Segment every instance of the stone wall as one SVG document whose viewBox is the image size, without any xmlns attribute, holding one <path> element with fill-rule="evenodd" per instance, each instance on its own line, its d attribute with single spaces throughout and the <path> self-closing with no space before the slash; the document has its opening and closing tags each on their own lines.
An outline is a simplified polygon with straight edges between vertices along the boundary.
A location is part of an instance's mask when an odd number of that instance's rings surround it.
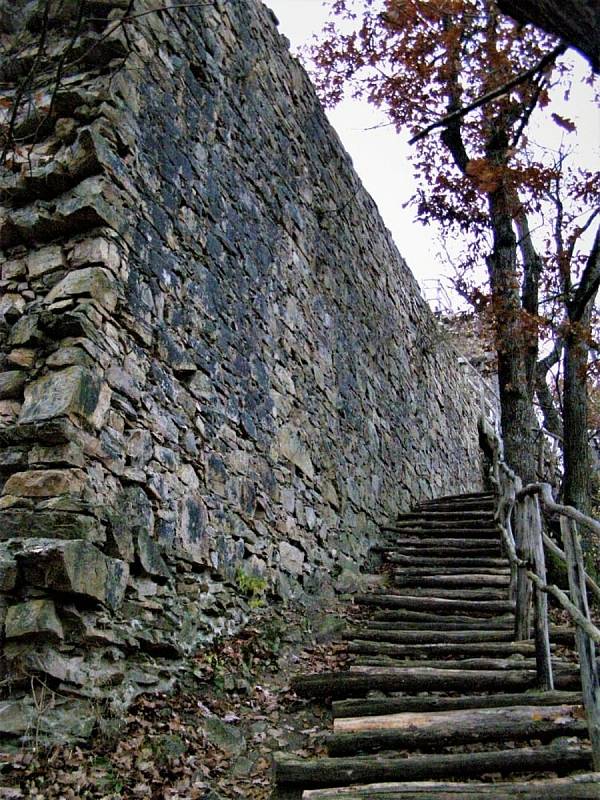
<svg viewBox="0 0 600 800">
<path fill-rule="evenodd" d="M 3 248 L 0 344 L 0 606 L 6 667 L 14 680 L 35 673 L 65 692 L 111 692 L 126 699 L 145 687 L 164 686 L 162 660 L 189 652 L 216 633 L 235 629 L 257 602 L 309 598 L 354 584 L 356 572 L 379 526 L 418 499 L 480 486 L 476 423 L 479 401 L 456 367 L 456 360 L 325 116 L 304 71 L 290 56 L 271 13 L 255 0 L 216 1 L 196 8 L 149 14 L 124 25 L 97 21 L 76 40 L 54 99 L 50 72 L 17 116 L 17 134 L 26 141 L 9 155 L 2 179 L 0 243 Z M 39 27 L 34 20 L 19 36 L 31 45 L 4 62 L 2 80 L 17 80 L 28 71 Z M 67 46 L 70 5 L 51 30 L 55 63 Z M 119 20 L 127 3 L 123 0 L 93 0 L 93 16 Z M 5 92 L 0 105 L 7 121 L 14 92 Z M 136 12 L 153 6 L 136 1 Z"/>
</svg>

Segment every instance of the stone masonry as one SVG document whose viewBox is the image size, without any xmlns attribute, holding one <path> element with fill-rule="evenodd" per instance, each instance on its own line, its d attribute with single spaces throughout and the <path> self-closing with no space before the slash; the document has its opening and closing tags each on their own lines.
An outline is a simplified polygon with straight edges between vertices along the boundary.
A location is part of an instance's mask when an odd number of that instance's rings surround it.
<svg viewBox="0 0 600 800">
<path fill-rule="evenodd" d="M 313 602 L 321 594 L 351 587 L 378 525 L 433 494 L 480 488 L 477 438 L 478 398 L 460 368 L 326 118 L 304 71 L 290 55 L 272 14 L 256 0 L 216 0 L 193 7 L 140 15 L 161 3 L 135 0 L 135 18 L 120 25 L 128 0 L 92 0 L 85 5 L 95 22 L 83 26 L 74 43 L 66 28 L 76 4 L 58 0 L 51 21 L 48 70 L 17 114 L 15 132 L 23 143 L 10 153 L 1 177 L 0 427 L 0 622 L 4 674 L 10 678 L 12 699 L 30 690 L 32 676 L 82 703 L 110 694 L 115 703 L 127 703 L 138 691 L 169 687 L 178 659 L 218 634 L 232 631 L 252 613 L 250 600 Z M 24 3 L 20 29 L 3 33 L 5 49 L 19 42 L 0 67 L 4 131 L 19 82 L 31 67 L 39 34 L 38 2 Z M 19 707 L 0 700 L 0 732 L 21 734 L 31 722 L 26 697 Z M 84 714 L 66 728 L 64 733 L 82 734 Z M 55 85 L 56 62 L 67 53 L 60 85 Z"/>
</svg>

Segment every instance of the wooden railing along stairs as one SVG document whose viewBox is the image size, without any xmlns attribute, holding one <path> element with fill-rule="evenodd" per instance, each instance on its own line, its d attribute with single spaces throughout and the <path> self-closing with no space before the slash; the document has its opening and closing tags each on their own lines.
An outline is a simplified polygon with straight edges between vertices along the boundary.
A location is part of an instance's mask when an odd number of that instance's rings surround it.
<svg viewBox="0 0 600 800">
<path fill-rule="evenodd" d="M 389 800 L 483 798 L 600 798 L 600 763 L 595 740 L 594 679 L 596 629 L 588 613 L 583 573 L 573 574 L 569 595 L 559 589 L 576 626 L 550 626 L 543 601 L 550 590 L 528 543 L 542 535 L 525 536 L 532 515 L 531 498 L 544 497 L 545 490 L 512 491 L 498 451 L 493 462 L 496 491 L 447 497 L 423 503 L 383 532 L 387 540 L 382 549 L 389 585 L 370 594 L 355 595 L 353 602 L 362 611 L 345 634 L 352 660 L 347 670 L 301 676 L 292 683 L 297 694 L 332 703 L 333 730 L 325 735 L 328 757 L 302 758 L 280 752 L 275 758 L 274 771 L 277 786 L 304 800 Z M 583 669 L 561 656 L 559 648 L 575 640 L 585 662 L 591 657 L 594 665 Z M 532 594 L 535 611 L 534 631 L 530 630 Z M 564 541 L 570 565 L 571 545 Z"/>
</svg>

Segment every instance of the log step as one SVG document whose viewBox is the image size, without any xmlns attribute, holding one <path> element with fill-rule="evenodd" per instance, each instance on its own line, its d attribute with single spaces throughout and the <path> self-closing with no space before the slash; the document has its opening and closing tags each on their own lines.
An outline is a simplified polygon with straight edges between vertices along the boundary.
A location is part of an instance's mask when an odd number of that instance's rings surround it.
<svg viewBox="0 0 600 800">
<path fill-rule="evenodd" d="M 489 558 L 485 556 L 466 557 L 443 554 L 432 558 L 420 555 L 407 554 L 392 548 L 386 548 L 382 553 L 385 560 L 392 563 L 402 564 L 412 568 L 424 567 L 429 568 L 455 569 L 472 567 L 478 569 L 506 569 L 508 564 L 507 560 L 503 558 Z"/>
<path fill-rule="evenodd" d="M 496 600 L 489 601 L 478 600 L 445 599 L 415 596 L 399 596 L 391 594 L 362 594 L 354 596 L 354 602 L 361 605 L 374 606 L 380 608 L 397 608 L 436 611 L 443 614 L 449 614 L 455 612 L 463 612 L 467 614 L 492 616 L 496 614 L 514 610 L 514 603 L 508 601 Z"/>
<path fill-rule="evenodd" d="M 445 632 L 452 631 L 483 631 L 494 633 L 500 631 L 513 633 L 514 625 L 514 618 L 505 621 L 500 618 L 490 618 L 494 622 L 488 625 L 485 618 L 481 619 L 464 617 L 441 617 L 429 614 L 423 615 L 431 619 L 422 622 L 403 618 L 402 612 L 384 612 L 375 612 L 371 618 L 360 620 L 361 627 L 368 630 L 419 631 L 441 631 Z M 384 620 L 378 620 L 381 615 Z M 389 617 L 383 616 L 388 613 Z"/>
<path fill-rule="evenodd" d="M 507 708 L 492 708 L 431 712 L 390 714 L 379 716 L 335 719 L 333 732 L 327 739 L 329 755 L 339 756 L 402 748 L 411 750 L 478 742 L 538 739 L 571 736 L 587 736 L 587 728 L 584 709 L 581 705 L 535 706 L 520 705 Z"/>
<path fill-rule="evenodd" d="M 421 550 L 449 552 L 455 550 L 461 551 L 466 550 L 486 553 L 500 551 L 500 541 L 496 538 L 466 538 L 459 536 L 452 536 L 428 537 L 425 531 L 423 536 L 407 532 L 400 537 L 396 537 L 392 548 L 400 553 L 417 548 Z"/>
<path fill-rule="evenodd" d="M 301 759 L 281 753 L 274 754 L 275 779 L 278 785 L 310 787 L 322 787 L 341 786 L 378 781 L 412 781 L 472 777 L 478 777 L 491 773 L 531 773 L 557 770 L 557 764 L 562 772 L 591 768 L 591 747 L 579 744 L 570 743 L 508 750 L 496 750 L 465 754 L 434 754 L 403 756 L 361 756 L 349 758 L 319 758 Z"/>
<path fill-rule="evenodd" d="M 481 587 L 478 588 L 472 587 L 460 589 L 452 585 L 448 588 L 437 585 L 426 587 L 416 586 L 414 582 L 407 586 L 400 586 L 394 579 L 392 587 L 386 587 L 386 594 L 402 597 L 405 596 L 414 596 L 417 592 L 420 597 L 447 599 L 486 600 L 502 600 L 507 599 L 508 593 L 508 587 L 502 588 L 495 586 L 489 588 Z"/>
<path fill-rule="evenodd" d="M 493 671 L 432 669 L 425 667 L 403 669 L 399 668 L 364 667 L 361 672 L 353 671 L 339 671 L 300 676 L 292 680 L 292 689 L 301 697 L 340 699 L 344 698 L 361 697 L 372 691 L 395 692 L 463 692 L 469 694 L 480 692 L 506 693 L 534 689 L 537 685 L 537 674 L 530 670 L 499 670 Z M 570 673 L 559 673 L 554 682 L 558 689 L 579 690 L 580 686 L 578 676 Z"/>
<path fill-rule="evenodd" d="M 406 571 L 400 570 L 394 573 L 394 586 L 442 587 L 478 587 L 482 586 L 495 587 L 504 587 L 508 586 L 510 579 L 509 574 L 499 575 L 475 573 L 471 574 L 440 574 L 436 575 L 428 574 L 414 576 L 406 575 Z"/>
<path fill-rule="evenodd" d="M 436 576 L 441 577 L 447 576 L 448 577 L 461 576 L 466 578 L 473 576 L 480 576 L 510 579 L 510 568 L 474 566 L 428 566 L 424 565 L 415 567 L 402 564 L 403 565 L 394 567 L 394 575 L 410 578 L 427 578 Z"/>
<path fill-rule="evenodd" d="M 366 631 L 362 636 L 351 638 L 348 642 L 348 652 L 359 654 L 379 654 L 402 658 L 414 656 L 436 658 L 451 657 L 458 659 L 483 655 L 495 658 L 500 657 L 509 657 L 514 655 L 535 657 L 535 642 L 491 641 L 450 643 L 446 640 L 438 643 L 399 644 L 387 641 L 375 640 Z"/>
<path fill-rule="evenodd" d="M 445 644 L 450 648 L 460 645 L 473 644 L 480 645 L 484 643 L 490 644 L 501 643 L 512 643 L 513 635 L 512 629 L 504 631 L 474 630 L 411 630 L 407 631 L 392 629 L 386 626 L 380 629 L 369 626 L 352 628 L 344 632 L 343 637 L 348 640 L 362 639 L 377 642 L 387 642 L 399 645 L 438 645 Z"/>
<path fill-rule="evenodd" d="M 522 782 L 488 783 L 463 783 L 427 781 L 423 782 L 368 784 L 363 786 L 308 790 L 302 793 L 302 800 L 393 800 L 458 800 L 488 798 L 495 800 L 563 800 L 600 800 L 600 773 L 587 773 L 574 776 L 546 780 Z"/>
<path fill-rule="evenodd" d="M 349 643 L 349 652 L 358 656 L 349 668 L 351 672 L 359 671 L 364 667 L 372 666 L 408 668 L 416 668 L 425 666 L 429 668 L 444 670 L 450 669 L 481 670 L 536 670 L 536 662 L 534 658 L 512 657 L 501 658 L 487 657 L 470 657 L 447 659 L 411 659 L 391 653 L 379 652 L 379 648 L 387 649 L 382 645 L 376 646 L 367 642 Z M 563 665 L 553 662 L 553 668 L 556 672 Z"/>
<path fill-rule="evenodd" d="M 332 703 L 333 717 L 377 716 L 394 713 L 413 712 L 428 712 L 466 709 L 507 707 L 524 704 L 530 706 L 580 705 L 583 701 L 579 692 L 553 691 L 536 691 L 509 694 L 467 695 L 453 697 L 430 695 L 426 697 L 387 696 L 380 698 L 363 698 L 339 700 Z"/>
</svg>

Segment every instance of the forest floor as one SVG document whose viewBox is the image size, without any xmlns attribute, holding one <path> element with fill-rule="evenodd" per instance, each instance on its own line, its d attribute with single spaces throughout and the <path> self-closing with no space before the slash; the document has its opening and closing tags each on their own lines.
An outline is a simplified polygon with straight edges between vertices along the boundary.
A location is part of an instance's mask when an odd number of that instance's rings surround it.
<svg viewBox="0 0 600 800">
<path fill-rule="evenodd" d="M 315 672 L 343 667 L 346 659 L 344 646 L 333 641 L 353 608 L 338 606 L 307 613 L 306 609 L 282 608 L 259 608 L 254 619 L 237 636 L 220 641 L 196 654 L 186 679 L 174 693 L 140 696 L 122 719 L 103 718 L 89 742 L 45 748 L 28 747 L 13 753 L 0 753 L 0 800 L 225 800 L 231 799 L 264 800 L 272 796 L 271 757 L 278 750 L 308 755 L 323 753 L 322 732 L 327 730 L 330 711 L 325 707 L 298 698 L 288 689 L 292 676 L 302 672 Z"/>
</svg>

